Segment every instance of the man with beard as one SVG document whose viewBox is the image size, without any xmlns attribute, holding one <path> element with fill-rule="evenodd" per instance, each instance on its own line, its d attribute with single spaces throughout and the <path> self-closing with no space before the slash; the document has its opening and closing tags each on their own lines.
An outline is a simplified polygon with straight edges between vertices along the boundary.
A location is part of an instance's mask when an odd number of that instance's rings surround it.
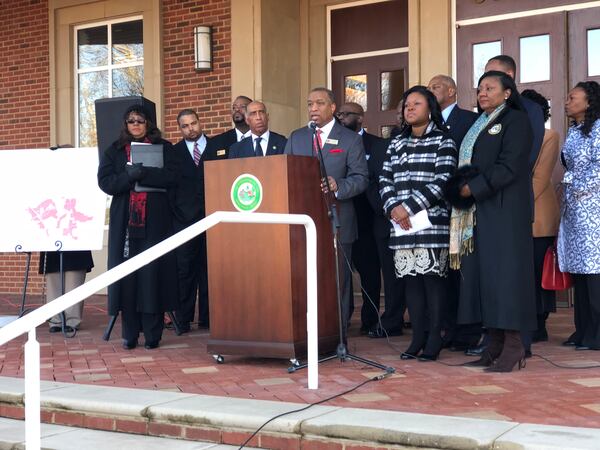
<svg viewBox="0 0 600 450">
<path fill-rule="evenodd" d="M 250 129 L 251 135 L 232 145 L 228 156 L 230 159 L 246 157 L 275 155 L 283 153 L 287 140 L 284 136 L 269 130 L 268 126 L 269 122 L 269 117 L 264 103 L 257 101 L 253 101 L 247 105 L 245 119 Z"/>
<path fill-rule="evenodd" d="M 218 156 L 227 157 L 230 149 L 231 145 L 242 140 L 250 135 L 250 129 L 245 119 L 246 106 L 253 101 L 249 97 L 243 96 L 237 96 L 232 105 L 232 120 L 234 124 L 234 128 L 213 137 Z"/>
<path fill-rule="evenodd" d="M 388 246 L 390 223 L 383 213 L 383 206 L 379 193 L 378 181 L 387 148 L 387 141 L 365 131 L 363 127 L 364 111 L 359 104 L 350 102 L 342 105 L 336 115 L 342 125 L 362 136 L 369 173 L 369 184 L 367 191 L 353 198 L 354 207 L 356 211 L 358 230 L 358 238 L 354 243 L 352 249 L 352 262 L 359 273 L 362 286 L 363 303 L 361 311 L 361 332 L 375 338 L 382 338 L 388 335 L 402 335 L 404 306 L 403 295 L 403 281 L 395 276 L 393 253 Z M 381 278 L 381 270 L 383 270 L 385 311 L 381 318 L 381 326 L 379 326 L 379 317 Z"/>
<path fill-rule="evenodd" d="M 323 162 L 328 176 L 328 180 L 322 180 L 321 186 L 324 192 L 333 192 L 336 200 L 340 226 L 339 231 L 340 255 L 340 271 L 343 276 L 340 281 L 341 301 L 342 339 L 346 341 L 346 334 L 352 312 L 351 307 L 351 270 L 346 261 L 352 258 L 352 245 L 358 236 L 354 207 L 351 199 L 366 190 L 368 183 L 368 171 L 362 139 L 357 135 L 336 122 L 334 116 L 336 109 L 333 91 L 322 87 L 311 89 L 307 100 L 309 125 L 293 131 L 285 146 L 285 154 L 319 157 L 317 150 L 317 141 L 322 150 Z M 305 181 L 315 183 L 320 180 L 307 180 Z"/>
<path fill-rule="evenodd" d="M 204 200 L 204 160 L 226 159 L 226 153 L 220 154 L 210 138 L 203 134 L 197 113 L 191 109 L 184 109 L 178 115 L 177 120 L 183 139 L 174 146 L 178 163 L 179 177 L 177 187 L 170 192 L 174 219 L 174 231 L 178 232 L 205 217 Z M 206 236 L 204 233 L 176 249 L 177 266 L 179 287 L 179 309 L 175 312 L 182 332 L 189 332 L 194 318 L 196 301 L 198 297 L 198 322 L 200 328 L 209 328 L 209 320 Z"/>
</svg>

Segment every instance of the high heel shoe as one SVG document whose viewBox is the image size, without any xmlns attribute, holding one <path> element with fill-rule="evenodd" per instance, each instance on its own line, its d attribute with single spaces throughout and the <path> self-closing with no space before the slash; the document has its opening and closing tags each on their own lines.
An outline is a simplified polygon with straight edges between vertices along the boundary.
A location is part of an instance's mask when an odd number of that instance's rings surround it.
<svg viewBox="0 0 600 450">
<path fill-rule="evenodd" d="M 464 366 L 475 367 L 488 367 L 492 365 L 494 361 L 495 358 L 493 357 L 489 351 L 485 351 L 482 355 L 478 360 L 470 361 L 464 364 Z"/>
<path fill-rule="evenodd" d="M 517 366 L 519 370 L 525 367 L 525 350 L 522 343 L 520 333 L 519 331 L 511 330 L 505 330 L 504 335 L 505 335 L 504 346 L 500 355 L 490 366 L 483 370 L 487 372 L 503 373 L 510 372 Z"/>
</svg>

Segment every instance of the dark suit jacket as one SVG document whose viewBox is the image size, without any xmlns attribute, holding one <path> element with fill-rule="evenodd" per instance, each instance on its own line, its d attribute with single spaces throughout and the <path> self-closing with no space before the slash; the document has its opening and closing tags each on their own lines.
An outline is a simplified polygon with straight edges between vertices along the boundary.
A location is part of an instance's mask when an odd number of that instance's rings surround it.
<svg viewBox="0 0 600 450">
<path fill-rule="evenodd" d="M 390 141 L 384 140 L 383 145 L 374 147 L 371 150 L 370 158 L 368 159 L 369 183 L 366 193 L 367 198 L 374 212 L 373 230 L 376 237 L 381 238 L 385 238 L 389 237 L 391 225 L 389 220 L 384 213 L 383 203 L 379 191 L 379 177 L 382 172 L 384 162 L 386 158 L 386 154 Z"/>
<path fill-rule="evenodd" d="M 532 170 L 534 166 L 539 154 L 543 140 L 545 131 L 545 127 L 542 109 L 538 104 L 527 98 L 520 96 L 520 100 L 528 116 L 533 134 L 533 139 L 529 159 L 530 167 Z"/>
<path fill-rule="evenodd" d="M 238 142 L 237 139 L 236 129 L 234 128 L 215 136 L 212 138 L 214 146 L 219 150 L 225 149 L 227 154 L 228 154 L 230 148 L 233 144 Z"/>
<path fill-rule="evenodd" d="M 327 174 L 335 179 L 338 185 L 337 200 L 340 225 L 340 242 L 344 244 L 352 243 L 357 237 L 357 224 L 352 198 L 365 191 L 368 184 L 368 171 L 362 139 L 358 134 L 344 127 L 336 122 L 333 127 L 328 139 L 323 146 L 323 159 Z M 306 156 L 313 156 L 312 139 L 312 131 L 308 126 L 293 131 L 284 149 L 286 154 Z M 319 179 L 310 182 L 318 183 Z M 338 143 L 330 143 L 335 140 Z"/>
<path fill-rule="evenodd" d="M 464 137 L 479 115 L 474 112 L 463 109 L 456 105 L 452 110 L 448 118 L 445 122 L 446 127 L 448 128 L 448 132 L 450 136 L 455 142 L 458 151 Z"/>
<path fill-rule="evenodd" d="M 353 198 L 355 212 L 356 210 L 358 228 L 359 232 L 372 232 L 375 213 L 373 208 L 368 199 L 367 195 L 367 191 L 366 191 Z M 370 158 L 373 158 L 373 153 L 386 153 L 387 145 L 385 140 L 377 136 L 376 136 L 363 131 L 362 137 L 364 148 L 368 163 L 369 181 L 371 178 L 371 167 L 369 164 Z"/>
<path fill-rule="evenodd" d="M 170 201 L 174 216 L 177 221 L 183 224 L 190 224 L 202 219 L 205 215 L 204 202 L 204 167 L 203 163 L 206 161 L 220 159 L 227 159 L 227 152 L 223 149 L 215 145 L 214 140 L 207 137 L 207 144 L 200 161 L 200 165 L 196 166 L 184 140 L 182 140 L 173 147 L 177 158 L 179 172 L 177 186 L 170 190 Z"/>
<path fill-rule="evenodd" d="M 230 148 L 228 158 L 231 159 L 236 158 L 251 157 L 255 156 L 254 147 L 252 136 L 243 139 L 239 142 L 234 143 Z M 283 135 L 270 131 L 269 138 L 267 145 L 267 151 L 265 156 L 277 155 L 278 154 L 283 154 L 287 140 Z"/>
</svg>

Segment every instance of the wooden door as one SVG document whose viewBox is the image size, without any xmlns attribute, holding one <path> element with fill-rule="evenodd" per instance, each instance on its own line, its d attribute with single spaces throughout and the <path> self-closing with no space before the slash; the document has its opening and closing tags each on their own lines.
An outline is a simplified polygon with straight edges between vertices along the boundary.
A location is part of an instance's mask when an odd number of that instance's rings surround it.
<svg viewBox="0 0 600 450">
<path fill-rule="evenodd" d="M 571 88 L 581 81 L 587 81 L 592 80 L 600 82 L 600 7 L 580 10 L 568 12 L 569 67 L 569 80 L 568 87 Z"/>
<path fill-rule="evenodd" d="M 549 99 L 551 106 L 551 115 L 550 122 L 547 126 L 557 131 L 564 138 L 565 127 L 564 102 L 567 91 L 567 12 L 560 12 L 550 14 L 464 26 L 457 29 L 457 78 L 459 102 L 463 107 L 471 109 L 476 108 L 476 84 L 488 59 L 499 54 L 507 54 L 515 59 L 517 66 L 516 82 L 519 90 L 534 89 Z"/>
<path fill-rule="evenodd" d="M 370 133 L 388 138 L 390 129 L 396 124 L 396 108 L 404 92 L 407 88 L 408 76 L 408 53 L 397 53 L 396 54 L 376 56 L 337 61 L 332 63 L 332 89 L 335 95 L 337 105 L 341 106 L 344 102 L 355 102 L 361 104 L 365 110 L 364 126 Z"/>
</svg>

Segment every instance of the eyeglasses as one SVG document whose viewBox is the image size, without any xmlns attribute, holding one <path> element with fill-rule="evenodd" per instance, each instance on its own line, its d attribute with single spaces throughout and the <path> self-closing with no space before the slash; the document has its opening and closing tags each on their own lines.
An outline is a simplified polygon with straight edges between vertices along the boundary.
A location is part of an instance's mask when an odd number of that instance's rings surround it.
<svg viewBox="0 0 600 450">
<path fill-rule="evenodd" d="M 129 119 L 125 121 L 127 122 L 126 123 L 131 125 L 135 124 L 142 125 L 146 123 L 146 120 L 142 119 Z"/>
<path fill-rule="evenodd" d="M 346 117 L 350 115 L 355 115 L 360 116 L 361 114 L 354 112 L 338 112 L 335 117 L 342 118 Z"/>
</svg>

